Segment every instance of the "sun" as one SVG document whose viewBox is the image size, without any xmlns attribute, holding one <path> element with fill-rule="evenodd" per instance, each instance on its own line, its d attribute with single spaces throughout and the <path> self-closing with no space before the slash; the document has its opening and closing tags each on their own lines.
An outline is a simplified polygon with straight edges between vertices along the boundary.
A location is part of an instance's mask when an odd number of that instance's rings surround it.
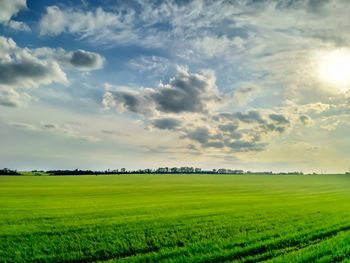
<svg viewBox="0 0 350 263">
<path fill-rule="evenodd" d="M 349 89 L 350 85 L 350 49 L 346 48 L 340 48 L 336 49 L 322 53 L 319 57 L 318 66 L 318 74 L 321 81 L 329 85 L 331 85 L 343 91 Z"/>
</svg>

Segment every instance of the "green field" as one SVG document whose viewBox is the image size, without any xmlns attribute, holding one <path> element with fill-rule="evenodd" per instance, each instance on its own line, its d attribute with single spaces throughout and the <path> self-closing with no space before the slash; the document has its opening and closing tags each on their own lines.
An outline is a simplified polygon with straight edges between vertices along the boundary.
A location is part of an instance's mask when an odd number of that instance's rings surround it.
<svg viewBox="0 0 350 263">
<path fill-rule="evenodd" d="M 350 256 L 350 176 L 285 176 L 221 175 L 116 175 L 112 176 L 82 176 L 60 177 L 36 176 L 0 177 L 0 262 L 264 262 L 345 262 Z"/>
</svg>

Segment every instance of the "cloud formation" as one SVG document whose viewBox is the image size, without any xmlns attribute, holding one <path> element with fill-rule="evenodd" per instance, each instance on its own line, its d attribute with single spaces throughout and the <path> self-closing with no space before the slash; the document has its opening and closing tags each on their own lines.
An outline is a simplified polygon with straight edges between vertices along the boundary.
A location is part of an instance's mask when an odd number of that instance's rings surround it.
<svg viewBox="0 0 350 263">
<path fill-rule="evenodd" d="M 245 83 L 238 88 L 234 90 L 233 95 L 233 101 L 238 105 L 244 105 L 251 101 L 255 99 L 259 92 L 261 92 L 261 88 L 258 86 L 253 84 Z"/>
<path fill-rule="evenodd" d="M 153 120 L 152 119 L 152 124 L 155 128 L 162 129 L 173 130 L 180 126 L 181 122 L 178 119 L 174 118 L 161 118 Z"/>
<path fill-rule="evenodd" d="M 2 0 L 0 3 L 0 22 L 7 22 L 15 15 L 21 10 L 26 8 L 26 0 Z"/>
<path fill-rule="evenodd" d="M 189 133 L 191 138 L 200 131 L 202 136 L 205 135 L 206 140 L 197 140 L 204 147 L 223 148 L 225 147 L 234 152 L 261 151 L 268 145 L 268 140 L 273 136 L 284 132 L 291 127 L 291 123 L 290 118 L 287 114 L 277 113 L 270 110 L 252 110 L 253 111 L 227 113 L 229 112 L 213 114 L 211 121 L 207 121 L 210 125 L 210 129 L 197 129 Z"/>
<path fill-rule="evenodd" d="M 220 93 L 216 84 L 215 74 L 211 71 L 203 70 L 197 73 L 192 73 L 186 68 L 179 67 L 176 76 L 170 79 L 168 84 L 160 84 L 158 88 L 147 88 L 136 90 L 125 87 L 112 89 L 109 85 L 102 101 L 105 107 L 138 114 L 144 118 L 144 123 L 158 129 L 177 132 L 180 138 L 189 141 L 189 145 L 196 144 L 203 149 L 215 148 L 233 152 L 261 151 L 266 147 L 268 138 L 274 135 L 284 133 L 292 124 L 288 115 L 270 110 L 255 110 L 239 112 L 220 112 L 231 102 L 228 96 Z"/>
<path fill-rule="evenodd" d="M 72 69 L 84 71 L 91 71 L 100 69 L 103 67 L 105 59 L 100 54 L 79 49 L 74 51 L 67 51 L 61 48 L 52 48 L 45 47 L 39 48 L 33 50 L 34 54 L 42 59 L 56 61 L 62 68 L 67 69 Z"/>
<path fill-rule="evenodd" d="M 16 128 L 21 129 L 37 132 L 52 134 L 65 137 L 76 139 L 83 141 L 91 142 L 95 142 L 99 140 L 98 138 L 90 135 L 86 135 L 83 130 L 80 123 L 73 122 L 57 123 L 47 123 L 33 124 L 22 122 L 11 122 L 10 125 Z"/>
<path fill-rule="evenodd" d="M 128 64 L 131 68 L 159 77 L 161 71 L 165 72 L 164 66 L 169 57 L 174 64 L 188 65 L 193 64 L 202 68 L 208 65 L 217 72 L 218 79 L 228 85 L 233 82 L 239 82 L 237 86 L 248 83 L 261 86 L 263 93 L 271 92 L 276 97 L 275 101 L 293 98 L 300 103 L 316 102 L 320 101 L 328 103 L 330 99 L 339 95 L 336 89 L 329 89 L 313 75 L 315 60 L 312 52 L 345 45 L 350 42 L 347 32 L 347 12 L 348 6 L 346 1 L 327 0 L 323 1 L 306 0 L 290 1 L 252 1 L 248 0 L 238 1 L 211 1 L 199 0 L 197 1 L 167 1 L 160 3 L 156 1 L 141 1 L 119 2 L 109 6 L 86 8 L 59 6 L 48 6 L 39 23 L 39 28 L 42 35 L 57 36 L 61 34 L 72 34 L 76 39 L 89 41 L 97 46 L 106 45 L 110 47 L 128 46 L 145 48 L 149 51 L 158 50 L 157 54 L 163 54 L 167 56 L 147 56 L 133 57 Z M 236 103 L 243 105 L 252 101 L 246 101 L 244 94 L 249 88 L 245 87 L 236 91 Z M 304 21 L 301 23 L 291 23 L 291 21 Z M 252 100 L 252 93 L 246 96 Z"/>
<path fill-rule="evenodd" d="M 64 73 L 60 69 L 58 65 L 54 62 L 50 63 L 39 61 L 33 57 L 28 57 L 25 59 L 21 59 L 13 61 L 3 62 L 0 65 L 0 84 L 9 85 L 17 85 L 19 84 L 25 87 L 30 87 L 34 86 L 45 85 L 55 82 L 66 82 L 67 80 Z"/>
<path fill-rule="evenodd" d="M 6 25 L 15 30 L 20 31 L 30 31 L 30 28 L 23 22 L 12 20 L 12 17 L 22 10 L 26 9 L 27 8 L 26 4 L 26 0 L 2 0 L 0 3 L 0 23 Z"/>
<path fill-rule="evenodd" d="M 191 64 L 211 65 L 222 82 L 240 81 L 254 85 L 258 77 L 260 86 L 264 88 L 266 93 L 275 89 L 274 94 L 277 100 L 293 98 L 300 103 L 317 102 L 326 102 L 339 95 L 337 89 L 329 89 L 314 76 L 314 52 L 345 45 L 350 42 L 347 32 L 347 2 L 343 0 L 316 1 L 312 0 L 284 1 L 252 1 L 248 0 L 238 1 L 211 1 L 199 0 L 186 2 L 168 1 L 160 3 L 156 1 L 134 1 L 101 7 L 95 7 L 88 10 L 76 7 L 50 6 L 40 20 L 39 27 L 42 35 L 59 35 L 67 32 L 79 39 L 86 40 L 94 44 L 117 47 L 125 45 L 159 50 L 178 64 L 186 65 Z M 155 76 L 159 75 L 158 69 L 164 71 L 164 58 L 141 55 L 139 58 L 132 58 L 129 63 L 130 66 L 143 72 L 148 69 Z M 249 102 L 243 97 L 246 89 L 237 90 L 237 103 L 243 105 Z M 291 23 L 291 21 L 302 21 L 302 23 Z"/>
<path fill-rule="evenodd" d="M 55 82 L 58 83 L 67 83 L 67 78 L 64 72 L 62 71 L 57 62 L 53 61 L 43 60 L 35 56 L 35 55 L 30 49 L 18 47 L 14 41 L 10 38 L 0 37 L 0 84 L 11 86 L 21 86 L 22 88 L 35 87 L 42 85 L 47 85 Z"/>
<path fill-rule="evenodd" d="M 67 85 L 69 81 L 66 74 L 63 69 L 74 69 L 87 71 L 99 69 L 103 66 L 103 57 L 98 54 L 82 50 L 72 51 L 68 52 L 62 49 L 43 48 L 31 49 L 18 47 L 13 39 L 0 36 L 0 81 L 2 102 L 1 105 L 14 107 L 26 104 L 29 100 L 30 96 L 25 92 L 20 91 L 55 83 Z"/>
<path fill-rule="evenodd" d="M 15 107 L 25 105 L 31 98 L 26 92 L 18 91 L 25 89 L 38 87 L 42 85 L 48 85 L 54 83 L 60 83 L 64 84 L 68 82 L 66 75 L 61 69 L 57 62 L 44 60 L 36 57 L 32 50 L 25 48 L 19 48 L 11 38 L 7 38 L 0 36 L 0 69 L 1 105 L 4 106 Z"/>
<path fill-rule="evenodd" d="M 18 21 L 10 20 L 7 25 L 8 25 L 8 27 L 15 31 L 19 31 L 30 32 L 31 30 L 29 26 L 23 22 Z"/>
<path fill-rule="evenodd" d="M 78 68 L 91 70 L 92 69 L 98 69 L 102 67 L 103 63 L 102 57 L 98 54 L 82 50 L 76 50 L 71 53 L 71 56 L 70 63 L 74 66 Z"/>
<path fill-rule="evenodd" d="M 178 67 L 177 75 L 166 84 L 160 84 L 158 88 L 147 88 L 137 91 L 126 88 L 122 89 L 108 90 L 104 96 L 103 103 L 106 107 L 113 108 L 117 107 L 122 110 L 128 110 L 137 113 L 182 113 L 186 112 L 199 113 L 204 113 L 219 103 L 221 99 L 215 82 L 216 80 L 215 75 L 212 71 L 204 70 L 198 73 L 190 73 L 187 68 Z"/>
<path fill-rule="evenodd" d="M 124 10 L 113 12 L 108 12 L 99 7 L 94 11 L 89 11 L 85 12 L 81 10 L 77 10 L 68 8 L 63 10 L 57 6 L 50 6 L 46 10 L 46 14 L 41 19 L 39 25 L 41 35 L 58 35 L 62 33 L 67 32 L 79 35 L 82 39 L 89 39 L 93 41 L 105 43 L 107 41 L 119 41 L 123 43 L 128 43 L 134 40 L 133 34 L 127 31 L 131 24 L 134 14 L 132 11 Z"/>
<path fill-rule="evenodd" d="M 26 105 L 32 98 L 31 96 L 24 92 L 23 93 L 19 93 L 15 90 L 10 88 L 5 88 L 7 87 L 0 86 L 0 105 L 10 107 L 18 107 Z"/>
</svg>

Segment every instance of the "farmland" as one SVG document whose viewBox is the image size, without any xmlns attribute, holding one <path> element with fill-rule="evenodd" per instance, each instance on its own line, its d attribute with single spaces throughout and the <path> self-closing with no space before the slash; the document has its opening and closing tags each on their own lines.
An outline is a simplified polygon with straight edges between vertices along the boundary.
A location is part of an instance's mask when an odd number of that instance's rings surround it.
<svg viewBox="0 0 350 263">
<path fill-rule="evenodd" d="M 350 176 L 340 175 L 286 176 L 242 175 L 120 175 L 116 176 L 0 176 L 0 262 L 266 262 L 345 262 L 350 256 Z"/>
</svg>

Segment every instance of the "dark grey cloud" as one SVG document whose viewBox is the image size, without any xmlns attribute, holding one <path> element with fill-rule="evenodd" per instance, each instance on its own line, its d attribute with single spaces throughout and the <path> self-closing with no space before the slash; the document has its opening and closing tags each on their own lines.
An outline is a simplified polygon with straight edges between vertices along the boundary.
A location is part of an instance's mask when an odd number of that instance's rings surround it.
<svg viewBox="0 0 350 263">
<path fill-rule="evenodd" d="M 58 127 L 58 125 L 56 124 L 51 124 L 53 123 L 49 124 L 43 124 L 42 126 L 46 129 L 57 129 Z"/>
<path fill-rule="evenodd" d="M 258 110 L 253 111 L 229 113 L 218 113 L 208 119 L 208 127 L 198 127 L 194 129 L 189 129 L 183 125 L 182 130 L 184 134 L 181 138 L 186 138 L 199 144 L 203 148 L 225 148 L 233 152 L 262 151 L 267 146 L 266 137 L 274 133 L 282 133 L 291 126 L 290 121 L 286 115 L 278 113 L 268 113 Z"/>
<path fill-rule="evenodd" d="M 237 119 L 242 122 L 249 123 L 264 123 L 266 122 L 263 118 L 261 113 L 258 111 L 250 111 L 246 112 L 238 112 L 233 114 L 233 117 Z"/>
<path fill-rule="evenodd" d="M 194 142 L 199 143 L 202 148 L 217 148 L 219 149 L 226 148 L 233 152 L 261 151 L 264 149 L 267 144 L 261 141 L 262 140 L 259 129 L 243 129 L 239 131 L 235 131 L 231 133 L 222 133 L 219 128 L 214 126 L 210 131 L 205 127 L 199 127 L 193 130 L 184 130 L 185 135 L 183 137 L 191 140 Z M 242 139 L 243 135 L 249 138 L 249 140 Z"/>
<path fill-rule="evenodd" d="M 265 148 L 267 144 L 265 143 L 257 142 L 239 141 L 235 141 L 228 144 L 228 146 L 235 152 L 240 152 L 257 151 L 263 151 Z"/>
<path fill-rule="evenodd" d="M 241 112 L 229 113 L 227 112 L 219 113 L 213 116 L 212 117 L 213 120 L 218 121 L 224 122 L 225 121 L 238 121 L 246 123 L 263 123 L 267 122 L 263 119 L 262 113 L 256 110 L 250 110 L 252 111 L 245 112 Z"/>
<path fill-rule="evenodd" d="M 20 105 L 15 102 L 9 100 L 3 99 L 5 98 L 0 98 L 0 105 L 7 107 L 17 107 Z"/>
<path fill-rule="evenodd" d="M 81 49 L 73 51 L 67 51 L 61 48 L 53 48 L 44 47 L 38 48 L 32 50 L 33 55 L 44 60 L 53 61 L 57 62 L 62 68 L 67 69 L 73 69 L 85 71 L 97 70 L 102 68 L 105 60 L 104 57 L 97 53 L 87 51 Z"/>
<path fill-rule="evenodd" d="M 156 93 L 152 94 L 152 97 L 156 103 L 158 110 L 164 112 L 180 113 L 181 112 L 192 112 L 201 111 L 202 105 L 198 95 L 198 91 L 192 90 L 193 91 L 187 90 L 183 90 L 180 88 L 175 87 L 175 89 L 169 88 L 165 88 Z"/>
<path fill-rule="evenodd" d="M 223 142 L 219 141 L 210 141 L 212 142 L 208 142 L 203 146 L 207 147 L 216 148 L 224 148 L 225 146 L 225 144 Z"/>
<path fill-rule="evenodd" d="M 266 130 L 280 132 L 278 133 L 283 133 L 291 124 L 289 119 L 285 115 L 281 114 L 277 114 L 275 113 L 273 114 L 269 114 L 268 116 L 272 123 L 268 121 L 265 126 Z"/>
<path fill-rule="evenodd" d="M 20 63 L 12 62 L 14 63 L 0 63 L 0 84 L 14 84 L 20 82 L 24 78 L 29 78 L 34 80 L 43 78 L 51 74 L 51 69 L 46 66 L 42 64 L 31 61 L 24 61 Z"/>
<path fill-rule="evenodd" d="M 237 123 L 229 123 L 225 124 L 222 124 L 218 125 L 218 129 L 222 131 L 223 132 L 227 132 L 232 133 L 239 127 Z"/>
<path fill-rule="evenodd" d="M 164 85 L 158 90 L 151 95 L 155 102 L 159 111 L 170 113 L 193 112 L 202 112 L 206 110 L 206 103 L 210 100 L 220 100 L 216 88 L 211 81 L 212 76 L 204 74 L 190 74 L 186 71 L 180 71 L 178 75 L 170 81 L 168 85 Z M 207 96 L 211 94 L 211 98 Z"/>
<path fill-rule="evenodd" d="M 159 118 L 161 119 L 156 119 L 152 121 L 153 126 L 159 129 L 165 129 L 172 130 L 180 126 L 181 124 L 181 123 L 178 119 L 172 118 Z"/>
<path fill-rule="evenodd" d="M 128 89 L 115 90 L 106 92 L 103 100 L 103 104 L 108 107 L 117 107 L 122 105 L 124 109 L 133 112 L 143 114 L 158 110 L 159 113 L 203 113 L 208 111 L 212 105 L 217 104 L 221 101 L 215 81 L 215 76 L 212 72 L 206 71 L 194 74 L 193 73 L 189 73 L 187 69 L 179 68 L 176 76 L 170 80 L 168 84 L 161 84 L 158 88 L 146 89 L 136 91 Z"/>
<path fill-rule="evenodd" d="M 279 124 L 289 124 L 290 122 L 284 115 L 280 114 L 270 114 L 269 117 L 271 120 Z"/>
<path fill-rule="evenodd" d="M 125 90 L 119 90 L 109 91 L 105 93 L 103 98 L 103 102 L 102 102 L 105 107 L 112 108 L 117 108 L 118 110 L 129 111 L 135 113 L 141 114 L 141 115 L 150 113 L 153 107 L 152 102 L 149 98 L 147 92 L 139 92 L 131 90 L 123 89 Z"/>
<path fill-rule="evenodd" d="M 236 121 L 236 123 L 229 124 L 237 128 L 237 121 L 248 124 L 255 124 L 260 126 L 262 130 L 269 131 L 279 131 L 279 132 L 283 131 L 290 126 L 290 121 L 286 115 L 282 114 L 272 113 L 267 115 L 260 111 L 256 110 L 246 112 L 226 113 L 220 113 L 212 117 L 213 120 L 222 122 L 229 121 L 233 122 Z M 222 124 L 218 127 L 225 131 L 221 128 L 226 128 Z"/>
<path fill-rule="evenodd" d="M 102 57 L 99 54 L 90 52 L 83 50 L 76 50 L 71 53 L 70 63 L 75 67 L 85 69 L 96 69 L 101 67 L 103 63 Z"/>
<path fill-rule="evenodd" d="M 190 131 L 188 131 L 185 137 L 197 142 L 198 142 L 203 145 L 206 145 L 208 142 L 210 137 L 208 128 L 204 127 L 199 127 L 194 130 Z"/>
<path fill-rule="evenodd" d="M 61 69 L 58 63 L 55 61 L 43 59 L 39 57 L 30 48 L 19 48 L 11 38 L 7 38 L 0 36 L 0 84 L 8 87 L 17 88 L 37 87 L 41 85 L 47 85 L 54 82 L 59 83 L 68 83 L 65 73 Z"/>
<path fill-rule="evenodd" d="M 138 97 L 131 93 L 124 92 L 116 93 L 117 94 L 119 94 L 119 98 L 120 98 L 122 103 L 126 106 L 127 106 L 127 109 L 133 112 L 140 112 L 142 103 L 140 99 Z"/>
</svg>

